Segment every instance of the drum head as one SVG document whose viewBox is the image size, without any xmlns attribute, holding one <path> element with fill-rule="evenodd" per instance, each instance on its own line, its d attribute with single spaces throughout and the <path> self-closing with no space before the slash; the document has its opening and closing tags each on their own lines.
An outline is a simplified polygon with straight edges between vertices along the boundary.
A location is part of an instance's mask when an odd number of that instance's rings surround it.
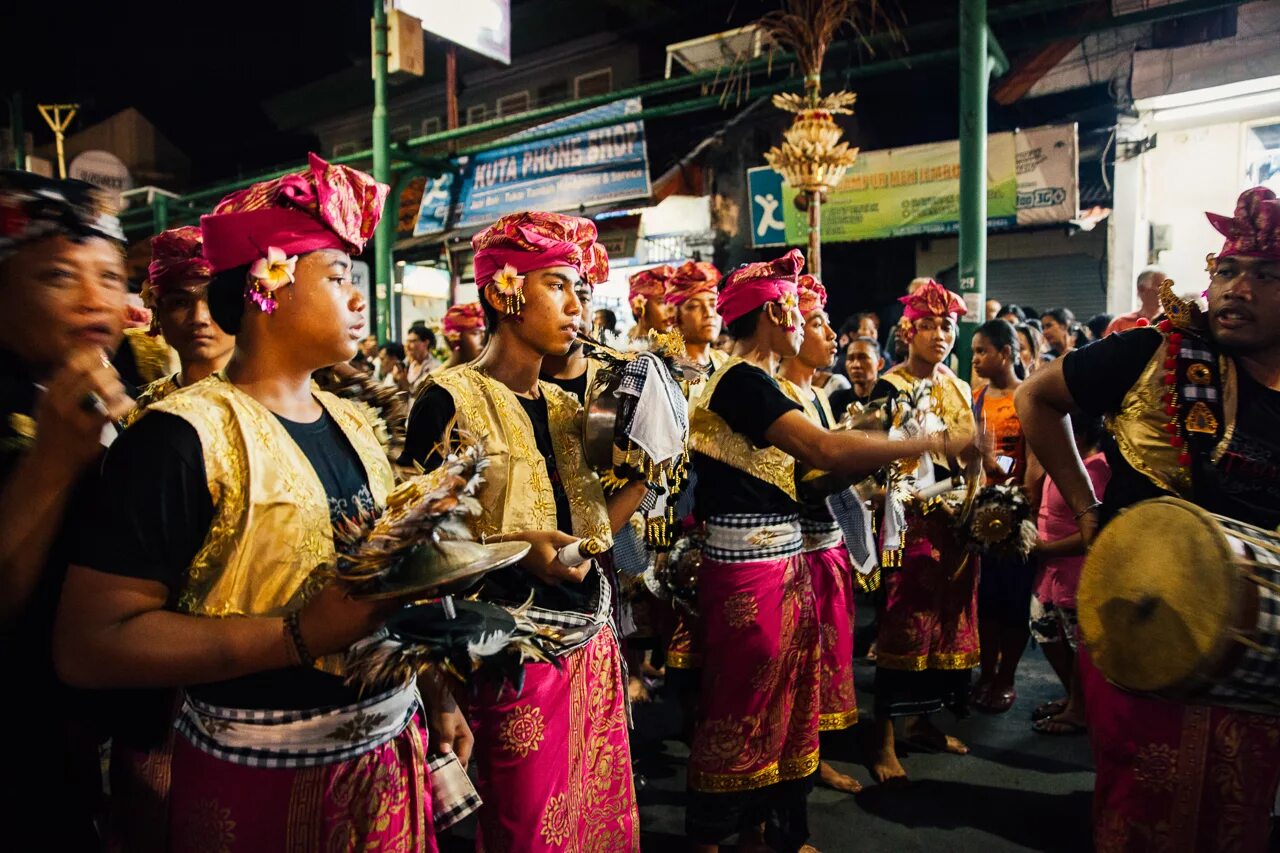
<svg viewBox="0 0 1280 853">
<path fill-rule="evenodd" d="M 1124 688 L 1145 692 L 1175 691 L 1180 686 L 1192 687 L 1199 676 L 1210 677 L 1228 649 L 1230 629 L 1237 621 L 1242 595 L 1232 550 L 1212 515 L 1192 504 L 1175 498 L 1160 498 L 1137 504 L 1114 519 L 1095 541 L 1086 560 L 1078 591 L 1078 618 L 1093 662 L 1107 678 Z"/>
</svg>

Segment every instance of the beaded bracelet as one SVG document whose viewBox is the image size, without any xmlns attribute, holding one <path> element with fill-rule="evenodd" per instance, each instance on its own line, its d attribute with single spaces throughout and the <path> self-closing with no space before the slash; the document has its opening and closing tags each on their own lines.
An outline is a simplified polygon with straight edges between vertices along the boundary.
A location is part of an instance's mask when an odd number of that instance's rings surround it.
<svg viewBox="0 0 1280 853">
<path fill-rule="evenodd" d="M 1094 502 L 1074 515 L 1074 519 L 1078 521 L 1085 515 L 1095 510 L 1100 509 L 1103 505 L 1101 501 L 1094 500 Z"/>
<path fill-rule="evenodd" d="M 313 666 L 316 660 L 307 647 L 301 633 L 299 622 L 300 611 L 295 610 L 284 617 L 284 631 L 287 642 L 286 644 L 299 664 L 308 667 Z"/>
</svg>

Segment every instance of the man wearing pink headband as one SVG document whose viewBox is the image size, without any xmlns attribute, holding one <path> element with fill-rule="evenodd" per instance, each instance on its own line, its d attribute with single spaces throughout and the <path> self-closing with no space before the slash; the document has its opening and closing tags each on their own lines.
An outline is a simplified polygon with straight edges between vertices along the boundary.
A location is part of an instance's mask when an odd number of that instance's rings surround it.
<svg viewBox="0 0 1280 853">
<path fill-rule="evenodd" d="M 333 525 L 385 504 L 394 476 L 374 427 L 356 404 L 312 388 L 313 370 L 350 360 L 364 334 L 364 299 L 351 281 L 351 254 L 360 251 L 378 221 L 387 189 L 368 175 L 312 157 L 307 169 L 229 196 L 201 221 L 205 257 L 212 268 L 211 309 L 217 324 L 238 337 L 227 368 L 155 403 L 113 445 L 104 464 L 104 501 L 92 521 L 91 547 L 67 576 L 56 640 L 58 664 L 67 681 L 82 687 L 183 688 L 173 752 L 168 850 L 189 851 L 220 845 L 250 849 L 323 848 L 338 834 L 343 844 L 365 849 L 399 845 L 434 851 L 429 777 L 424 768 L 426 741 L 414 680 L 370 696 L 343 682 L 343 658 L 351 645 L 377 631 L 400 604 L 358 601 L 318 569 L 337 562 Z M 470 732 L 438 680 L 418 679 L 431 705 L 432 748 L 468 757 Z M 138 710 L 137 747 L 159 742 L 167 729 L 169 700 L 160 695 L 158 707 Z"/>
<path fill-rule="evenodd" d="M 629 278 L 629 302 L 635 323 L 630 335 L 633 341 L 643 342 L 650 331 L 666 332 L 674 325 L 674 312 L 665 299 L 671 281 L 677 270 L 669 264 L 663 264 L 635 274 Z"/>
<path fill-rule="evenodd" d="M 213 319 L 208 302 L 208 288 L 213 268 L 203 256 L 200 229 L 193 226 L 183 226 L 163 232 L 152 239 L 152 257 L 143 291 L 144 304 L 152 311 L 151 334 L 159 334 L 179 355 L 180 371 L 155 381 L 144 388 L 138 399 L 138 408 L 129 420 L 135 420 L 147 406 L 164 398 L 177 389 L 197 382 L 226 366 L 234 347 L 235 338 L 222 330 Z"/>
<path fill-rule="evenodd" d="M 527 541 L 532 549 L 518 565 L 489 574 L 481 596 L 516 608 L 532 600 L 529 618 L 566 638 L 567 649 L 556 662 L 526 663 L 522 690 L 482 687 L 474 697 L 468 717 L 482 735 L 476 743 L 482 808 L 478 843 L 485 849 L 546 852 L 573 849 L 639 850 L 639 831 L 627 733 L 624 688 L 618 642 L 610 622 L 611 584 L 594 559 L 606 550 L 646 493 L 643 479 L 624 486 L 607 501 L 598 477 L 587 465 L 581 437 L 582 404 L 577 398 L 538 376 L 545 357 L 566 355 L 577 339 L 583 312 L 577 289 L 605 280 L 609 263 L 590 220 L 534 211 L 506 216 L 473 237 L 477 283 L 491 333 L 489 345 L 475 361 L 433 375 L 412 408 L 403 463 L 435 468 L 455 429 L 483 437 L 489 463 L 476 496 L 481 508 L 473 523 L 477 539 Z"/>
<path fill-rule="evenodd" d="M 796 494 L 796 463 L 841 474 L 868 473 L 898 458 L 944 448 L 943 436 L 897 441 L 850 431 L 834 432 L 823 429 L 780 389 L 774 377 L 781 359 L 797 357 L 806 331 L 797 301 L 797 277 L 805 261 L 797 249 L 776 260 L 742 266 L 726 276 L 716 305 L 736 343 L 735 356 L 714 374 L 692 409 L 691 424 L 696 513 L 706 524 L 706 541 L 697 581 L 704 656 L 703 683 L 690 759 L 686 833 L 700 850 L 713 850 L 733 834 L 758 841 L 760 820 L 766 821 L 767 843 L 774 849 L 798 849 L 808 837 L 806 791 L 818 766 L 820 683 L 816 610 L 810 574 L 801 557 L 802 541 Z M 959 435 L 954 443 L 959 450 L 968 443 Z"/>
<path fill-rule="evenodd" d="M 688 260 L 676 268 L 668 283 L 664 298 L 667 306 L 673 310 L 673 324 L 681 332 L 689 358 L 700 365 L 718 368 L 728 358 L 713 349 L 713 345 L 720 334 L 722 322 L 716 307 L 718 288 L 722 276 L 715 266 L 707 262 Z"/>
<path fill-rule="evenodd" d="M 451 354 L 444 368 L 454 367 L 474 361 L 483 349 L 487 339 L 486 322 L 483 309 L 479 302 L 454 304 L 448 308 L 442 320 L 442 331 Z"/>
<path fill-rule="evenodd" d="M 1240 194 L 1233 216 L 1206 214 L 1224 241 L 1218 254 L 1209 256 L 1207 301 L 1179 297 L 1168 280 L 1160 287 L 1164 316 L 1155 325 L 1110 335 L 1038 370 L 1018 391 L 1018 413 L 1031 448 L 1079 520 L 1083 551 L 1100 527 L 1126 507 L 1149 498 L 1174 495 L 1219 515 L 1274 531 L 1280 521 L 1280 303 L 1280 202 L 1271 190 L 1257 186 Z M 1161 839 L 1196 850 L 1266 850 L 1280 762 L 1280 718 L 1204 704 L 1194 706 L 1126 693 L 1106 680 L 1083 653 L 1078 662 L 1097 773 L 1093 824 L 1097 849 L 1154 849 Z M 1095 495 L 1064 421 L 1071 409 L 1107 418 L 1110 480 L 1104 495 Z M 1160 547 L 1144 537 L 1133 549 Z"/>
<path fill-rule="evenodd" d="M 977 567 L 946 524 L 938 524 L 929 515 L 937 511 L 935 505 L 916 496 L 923 487 L 957 481 L 963 470 L 959 451 L 947 436 L 976 434 L 969 386 L 944 366 L 955 342 L 959 318 L 967 312 L 962 299 L 933 280 L 926 280 L 900 301 L 905 309 L 899 328 L 909 351 L 904 361 L 881 377 L 871 396 L 916 401 L 916 422 L 928 437 L 943 437 L 943 450 L 905 460 L 892 475 L 909 483 L 902 502 L 906 528 L 891 539 L 886 530 L 881 568 L 887 598 L 878 621 L 876 691 L 877 750 L 870 765 L 876 782 L 902 781 L 906 774 L 895 752 L 895 718 L 907 715 L 909 736 L 938 750 L 963 755 L 968 747 L 936 727 L 929 716 L 944 707 L 963 708 L 968 698 L 970 671 L 978 663 L 977 602 Z"/>
<path fill-rule="evenodd" d="M 858 719 L 853 670 L 854 577 L 850 553 L 838 524 L 823 499 L 801 501 L 800 524 L 803 537 L 802 555 L 813 586 L 818 621 L 824 633 L 818 649 L 820 662 L 819 731 L 841 731 L 854 725 Z M 804 320 L 804 339 L 796 356 L 782 360 L 777 381 L 785 394 L 803 407 L 805 415 L 824 429 L 832 429 L 837 421 L 825 391 L 813 384 L 817 372 L 830 366 L 837 350 L 836 336 L 826 313 L 827 291 L 811 274 L 798 277 L 798 307 Z M 862 785 L 823 760 L 818 768 L 821 781 L 830 788 L 856 794 Z"/>
</svg>

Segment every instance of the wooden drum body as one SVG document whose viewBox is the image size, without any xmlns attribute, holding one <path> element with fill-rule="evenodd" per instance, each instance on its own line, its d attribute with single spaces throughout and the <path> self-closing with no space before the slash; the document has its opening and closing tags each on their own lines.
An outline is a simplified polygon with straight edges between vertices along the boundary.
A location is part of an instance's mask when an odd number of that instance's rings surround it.
<svg viewBox="0 0 1280 853">
<path fill-rule="evenodd" d="M 1097 538 L 1085 563 L 1078 592 L 1079 623 L 1094 664 L 1112 682 L 1125 689 L 1182 702 L 1227 706 L 1280 715 L 1280 535 L 1214 514 L 1183 500 L 1167 497 L 1142 502 L 1121 513 Z"/>
</svg>

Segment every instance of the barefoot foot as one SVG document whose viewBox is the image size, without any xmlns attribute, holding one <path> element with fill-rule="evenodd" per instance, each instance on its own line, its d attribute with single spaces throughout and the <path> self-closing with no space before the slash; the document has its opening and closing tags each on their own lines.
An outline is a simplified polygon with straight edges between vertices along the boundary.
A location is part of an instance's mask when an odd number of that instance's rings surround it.
<svg viewBox="0 0 1280 853">
<path fill-rule="evenodd" d="M 827 762 L 822 761 L 819 768 L 820 780 L 824 786 L 847 793 L 854 794 L 860 793 L 863 789 L 861 784 L 853 777 L 840 772 Z"/>
<path fill-rule="evenodd" d="M 648 703 L 651 699 L 651 695 L 646 685 L 643 680 L 634 676 L 630 676 L 628 684 L 628 697 L 631 702 L 636 703 Z"/>
</svg>

